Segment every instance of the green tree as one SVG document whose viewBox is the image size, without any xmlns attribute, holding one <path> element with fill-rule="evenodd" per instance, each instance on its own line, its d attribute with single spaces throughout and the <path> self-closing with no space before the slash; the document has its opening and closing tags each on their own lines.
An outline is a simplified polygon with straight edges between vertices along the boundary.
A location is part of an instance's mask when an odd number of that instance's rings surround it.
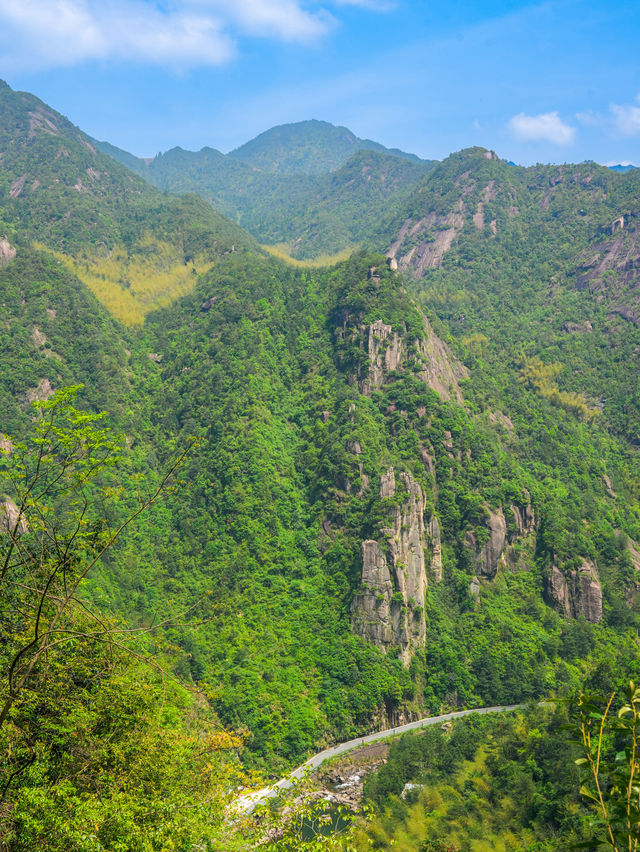
<svg viewBox="0 0 640 852">
<path fill-rule="evenodd" d="M 36 421 L 28 441 L 13 443 L 0 460 L 0 493 L 4 492 L 4 534 L 0 538 L 0 637 L 2 641 L 0 693 L 0 729 L 11 721 L 12 713 L 24 690 L 37 694 L 55 673 L 56 660 L 65 645 L 90 638 L 96 642 L 116 642 L 127 631 L 93 611 L 78 594 L 83 581 L 124 530 L 168 488 L 187 451 L 171 464 L 167 473 L 148 493 L 139 492 L 134 508 L 119 519 L 107 506 L 116 500 L 117 491 L 108 485 L 102 474 L 119 461 L 119 444 L 102 425 L 104 415 L 82 412 L 72 406 L 80 385 L 57 392 L 51 399 L 35 403 Z M 31 762 L 31 757 L 8 770 L 1 783 L 0 800 L 5 796 L 13 778 Z"/>
<path fill-rule="evenodd" d="M 611 694 L 603 711 L 601 702 L 582 696 L 578 699 L 579 727 L 584 755 L 575 761 L 584 773 L 584 781 L 579 792 L 592 804 L 595 815 L 593 840 L 582 844 L 582 848 L 596 848 L 603 844 L 618 852 L 636 852 L 640 842 L 640 689 L 630 682 L 625 695 L 625 701 L 617 712 L 613 712 L 615 693 Z"/>
</svg>

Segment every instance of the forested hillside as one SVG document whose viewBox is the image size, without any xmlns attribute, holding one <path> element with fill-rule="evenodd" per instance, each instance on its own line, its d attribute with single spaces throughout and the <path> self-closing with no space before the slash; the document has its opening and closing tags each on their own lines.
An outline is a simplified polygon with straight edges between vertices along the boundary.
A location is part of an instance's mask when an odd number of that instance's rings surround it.
<svg viewBox="0 0 640 852">
<path fill-rule="evenodd" d="M 395 149 L 388 149 L 376 142 L 359 138 L 346 127 L 335 126 L 325 121 L 311 120 L 274 127 L 230 152 L 230 157 L 247 163 L 265 172 L 288 174 L 321 174 L 334 171 L 346 163 L 358 151 L 372 151 L 392 155 L 415 162 L 420 161 L 417 156 Z"/>
<path fill-rule="evenodd" d="M 6 771 L 9 849 L 114 849 L 112 838 L 154 831 L 154 848 L 185 848 L 206 836 L 212 848 L 248 848 L 224 832 L 223 805 L 247 771 L 281 772 L 328 744 L 446 708 L 527 701 L 627 676 L 636 664 L 640 557 L 640 480 L 636 305 L 636 173 L 617 174 L 591 164 L 521 170 L 478 148 L 460 152 L 434 167 L 364 150 L 328 176 L 268 175 L 297 187 L 287 202 L 257 210 L 249 193 L 240 201 L 275 243 L 299 239 L 310 253 L 370 242 L 336 265 L 304 268 L 273 258 L 246 232 L 195 195 L 173 196 L 151 186 L 100 151 L 76 128 L 36 98 L 0 88 L 0 345 L 5 367 L 0 384 L 4 529 L 0 544 L 10 570 L 3 594 L 3 690 L 11 699 L 0 741 L 10 758 Z M 20 485 L 33 469 L 20 444 L 46 416 L 68 418 L 50 455 L 52 470 L 74 448 L 55 487 L 27 500 L 29 523 L 20 515 Z M 44 617 L 53 626 L 70 577 L 81 577 L 63 640 L 38 657 L 19 696 L 12 696 L 12 659 L 25 666 L 40 628 L 30 596 L 46 585 Z M 165 155 L 182 190 L 223 156 L 175 151 Z M 141 631 L 132 659 L 123 645 L 92 644 L 86 617 Z M 53 393 L 80 384 L 76 404 L 85 415 L 105 410 L 104 424 L 122 437 L 114 444 Z M 190 787 L 178 770 L 154 776 L 156 763 L 194 768 Z M 314 181 L 317 218 L 299 201 Z M 55 822 L 81 826 L 53 844 Z M 199 802 L 192 819 L 183 816 L 186 791 Z M 166 488 L 162 479 L 183 451 L 188 451 Z M 382 780 L 370 795 L 384 809 L 386 792 Z M 68 727 L 58 705 L 70 689 Z M 134 747 L 136 729 L 148 725 L 149 737 Z M 108 706 L 122 701 L 121 727 Z M 212 742 L 210 763 L 195 746 Z M 146 794 L 126 784 L 138 774 Z M 144 798 L 158 789 L 158 809 Z M 36 801 L 44 816 L 28 821 Z M 468 746 L 466 760 L 486 759 Z M 297 230 L 281 231 L 288 216 Z"/>
<path fill-rule="evenodd" d="M 376 150 L 350 143 L 348 161 L 336 163 L 336 170 L 320 170 L 314 169 L 296 174 L 271 168 L 258 157 L 257 165 L 210 148 L 194 152 L 174 148 L 148 161 L 138 159 L 105 143 L 96 141 L 96 145 L 160 189 L 175 193 L 196 192 L 211 204 L 214 208 L 242 225 L 262 243 L 276 246 L 282 252 L 297 259 L 316 259 L 334 255 L 362 244 L 383 245 L 389 234 L 385 227 L 393 211 L 400 213 L 414 188 L 433 167 L 434 163 L 401 157 L 385 149 Z M 314 146 L 292 133 L 290 142 L 295 151 L 308 144 L 315 157 L 322 159 L 323 146 Z"/>
</svg>

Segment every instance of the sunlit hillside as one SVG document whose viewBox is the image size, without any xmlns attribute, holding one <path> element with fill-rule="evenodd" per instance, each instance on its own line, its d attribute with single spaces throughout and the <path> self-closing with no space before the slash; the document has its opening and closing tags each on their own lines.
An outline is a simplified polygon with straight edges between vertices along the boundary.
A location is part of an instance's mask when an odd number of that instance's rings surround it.
<svg viewBox="0 0 640 852">
<path fill-rule="evenodd" d="M 213 262 L 197 258 L 185 261 L 183 252 L 169 243 L 147 235 L 130 249 L 120 245 L 109 251 L 81 252 L 77 257 L 53 251 L 54 256 L 83 281 L 115 318 L 129 326 L 141 325 L 149 312 L 167 306 L 193 289 L 198 275 L 212 268 Z"/>
<path fill-rule="evenodd" d="M 302 260 L 292 257 L 290 253 L 293 247 L 288 243 L 280 243 L 273 245 L 269 245 L 263 244 L 261 247 L 275 257 L 297 267 L 308 268 L 313 268 L 330 266 L 348 259 L 359 246 L 350 246 L 334 254 L 321 254 L 311 259 Z"/>
</svg>

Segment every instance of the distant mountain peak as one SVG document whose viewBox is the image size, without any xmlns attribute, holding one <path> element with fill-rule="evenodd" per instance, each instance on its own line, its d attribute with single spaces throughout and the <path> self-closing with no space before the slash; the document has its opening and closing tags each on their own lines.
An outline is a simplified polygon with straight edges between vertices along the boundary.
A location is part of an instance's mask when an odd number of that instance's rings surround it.
<svg viewBox="0 0 640 852">
<path fill-rule="evenodd" d="M 359 150 L 372 150 L 417 162 L 421 159 L 398 149 L 389 149 L 379 143 L 366 139 L 361 139 L 346 127 L 334 125 L 316 118 L 299 122 L 280 125 L 271 128 L 228 154 L 232 158 L 245 162 L 265 172 L 285 174 L 320 174 L 334 171 L 344 165 L 351 156 Z"/>
</svg>

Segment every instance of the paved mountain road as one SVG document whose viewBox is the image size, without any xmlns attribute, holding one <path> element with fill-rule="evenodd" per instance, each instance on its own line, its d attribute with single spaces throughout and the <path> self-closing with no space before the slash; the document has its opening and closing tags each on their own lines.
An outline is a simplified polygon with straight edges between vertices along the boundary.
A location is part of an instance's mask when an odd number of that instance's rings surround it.
<svg viewBox="0 0 640 852">
<path fill-rule="evenodd" d="M 250 814 L 258 806 L 263 804 L 269 799 L 275 797 L 282 791 L 290 789 L 296 782 L 328 760 L 373 742 L 391 738 L 398 735 L 473 714 L 485 714 L 515 711 L 526 705 L 515 704 L 464 710 L 425 718 L 396 727 L 364 736 L 341 743 L 319 752 L 284 778 L 269 786 L 241 796 L 232 803 L 231 808 L 238 814 Z"/>
</svg>

